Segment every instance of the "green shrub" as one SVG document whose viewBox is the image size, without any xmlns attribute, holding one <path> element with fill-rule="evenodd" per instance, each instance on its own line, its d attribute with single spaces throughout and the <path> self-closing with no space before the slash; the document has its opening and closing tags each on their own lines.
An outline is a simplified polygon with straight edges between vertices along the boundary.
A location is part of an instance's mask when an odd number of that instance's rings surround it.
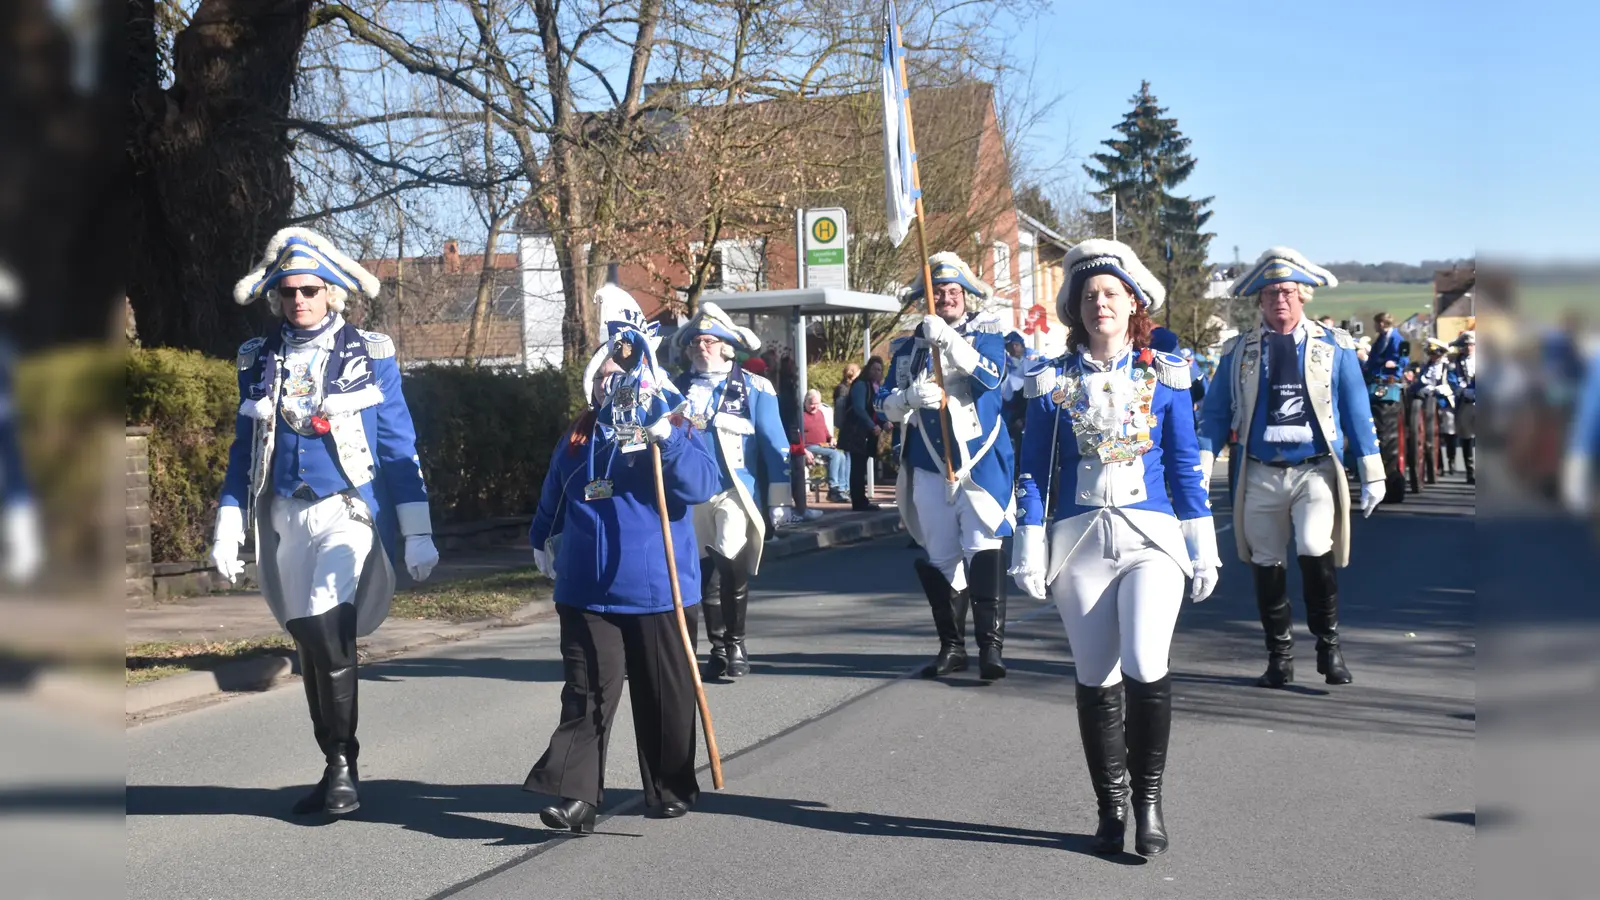
<svg viewBox="0 0 1600 900">
<path fill-rule="evenodd" d="M 404 389 L 416 426 L 418 454 L 421 458 L 435 522 L 458 522 L 533 512 L 554 446 L 572 418 L 567 373 L 555 367 L 529 372 L 505 372 L 454 366 L 429 366 L 405 372 Z"/>
<path fill-rule="evenodd" d="M 149 464 L 152 559 L 158 563 L 203 558 L 209 550 L 217 502 L 225 473 L 240 400 L 234 361 L 209 358 L 195 351 L 131 348 L 126 355 L 126 423 L 150 426 Z"/>
</svg>

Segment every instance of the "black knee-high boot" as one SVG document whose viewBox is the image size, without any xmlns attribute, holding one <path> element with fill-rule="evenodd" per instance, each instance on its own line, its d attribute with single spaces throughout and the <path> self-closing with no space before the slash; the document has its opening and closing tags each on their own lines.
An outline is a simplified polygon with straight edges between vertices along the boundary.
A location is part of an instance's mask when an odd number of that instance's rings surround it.
<svg viewBox="0 0 1600 900">
<path fill-rule="evenodd" d="M 1465 438 L 1460 441 L 1466 476 L 1466 483 L 1475 485 L 1475 469 L 1474 460 L 1475 438 Z"/>
<path fill-rule="evenodd" d="M 728 663 L 727 635 L 721 595 L 721 578 L 715 554 L 702 557 L 700 561 L 701 579 L 701 602 L 705 629 L 710 649 L 708 659 L 707 676 L 719 678 L 727 674 Z"/>
<path fill-rule="evenodd" d="M 1352 677 L 1343 660 L 1338 631 L 1338 596 L 1337 573 L 1332 552 L 1318 557 L 1298 556 L 1304 583 L 1308 628 L 1316 638 L 1317 670 L 1328 684 L 1339 685 L 1351 683 Z"/>
<path fill-rule="evenodd" d="M 1449 434 L 1444 436 L 1444 444 L 1446 472 L 1452 475 L 1456 473 L 1456 460 L 1458 444 L 1458 437 L 1454 434 Z"/>
<path fill-rule="evenodd" d="M 1121 684 L 1105 687 L 1093 687 L 1077 683 L 1076 688 L 1077 716 L 1083 748 L 1098 806 L 1098 822 L 1091 850 L 1098 854 L 1119 854 L 1124 848 L 1130 792 L 1127 769 L 1127 747 L 1124 726 L 1124 690 Z"/>
<path fill-rule="evenodd" d="M 746 615 L 748 606 L 750 561 L 753 548 L 748 545 L 731 560 L 714 554 L 721 576 L 721 594 L 723 619 L 726 625 L 727 677 L 736 678 L 749 674 L 750 666 L 745 644 Z"/>
<path fill-rule="evenodd" d="M 1171 674 L 1154 682 L 1146 683 L 1130 679 L 1124 679 L 1127 710 L 1126 737 L 1134 819 L 1136 852 L 1147 857 L 1165 852 L 1169 845 L 1162 810 L 1162 786 L 1170 736 L 1171 716 Z"/>
<path fill-rule="evenodd" d="M 334 609 L 320 615 L 291 620 L 286 625 L 287 630 L 314 660 L 317 706 L 327 737 L 323 750 L 326 766 L 319 787 L 323 796 L 323 811 L 332 815 L 343 815 L 359 809 L 357 761 L 360 747 L 356 735 L 358 716 L 357 689 L 356 615 L 353 604 L 341 604 Z"/>
<path fill-rule="evenodd" d="M 964 631 L 967 608 L 967 592 L 955 591 L 937 567 L 925 560 L 918 559 L 914 566 L 929 603 L 941 647 L 935 660 L 923 669 L 923 677 L 940 677 L 968 668 L 964 640 Z"/>
<path fill-rule="evenodd" d="M 1000 549 L 981 551 L 975 554 L 968 568 L 969 579 L 968 590 L 971 600 L 975 639 L 979 649 L 979 670 L 982 680 L 994 680 L 1007 676 L 1002 656 L 1005 631 L 1006 604 L 1005 593 L 1005 567 Z"/>
<path fill-rule="evenodd" d="M 296 639 L 301 674 L 308 707 L 313 726 L 314 739 L 326 757 L 329 751 L 329 731 L 321 709 L 317 655 L 307 645 Z M 324 807 L 327 781 L 325 775 L 311 790 L 293 805 L 292 812 L 299 816 L 321 811 Z M 295 620 L 288 623 L 293 627 Z"/>
<path fill-rule="evenodd" d="M 1269 658 L 1268 667 L 1256 684 L 1263 687 L 1278 688 L 1293 681 L 1292 632 L 1292 612 L 1286 590 L 1286 569 L 1282 566 L 1265 566 L 1255 565 L 1254 570 L 1256 598 Z"/>
</svg>

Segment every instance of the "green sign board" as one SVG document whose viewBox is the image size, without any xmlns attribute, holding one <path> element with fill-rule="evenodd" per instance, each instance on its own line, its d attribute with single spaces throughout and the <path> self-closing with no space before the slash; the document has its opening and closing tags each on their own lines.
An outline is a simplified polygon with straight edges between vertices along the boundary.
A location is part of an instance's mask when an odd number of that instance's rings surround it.
<svg viewBox="0 0 1600 900">
<path fill-rule="evenodd" d="M 848 236 L 846 212 L 843 208 L 805 209 L 803 235 L 804 245 L 805 284 L 809 287 L 827 287 L 849 289 L 847 252 Z"/>
</svg>

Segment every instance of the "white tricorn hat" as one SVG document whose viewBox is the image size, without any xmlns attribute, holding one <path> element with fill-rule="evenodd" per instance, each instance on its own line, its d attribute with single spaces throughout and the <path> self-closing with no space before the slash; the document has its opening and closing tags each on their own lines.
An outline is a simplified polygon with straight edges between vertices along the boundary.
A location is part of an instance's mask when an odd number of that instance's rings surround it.
<svg viewBox="0 0 1600 900">
<path fill-rule="evenodd" d="M 672 336 L 677 347 L 684 348 L 693 340 L 702 336 L 713 336 L 731 345 L 736 350 L 749 354 L 761 349 L 761 340 L 752 330 L 738 325 L 714 302 L 702 300 L 698 311 Z"/>
<path fill-rule="evenodd" d="M 1234 282 L 1231 292 L 1236 298 L 1257 294 L 1270 284 L 1286 282 L 1293 282 L 1315 287 L 1336 287 L 1339 281 L 1331 272 L 1312 263 L 1295 249 L 1278 245 L 1265 251 L 1250 270 Z"/>
<path fill-rule="evenodd" d="M 1113 274 L 1128 285 L 1146 313 L 1153 313 L 1165 301 L 1165 288 L 1141 262 L 1132 248 L 1121 242 L 1104 239 L 1088 239 L 1069 250 L 1063 264 L 1068 277 L 1057 297 L 1057 314 L 1061 322 L 1075 321 L 1082 318 L 1076 314 L 1084 283 L 1094 275 Z"/>
<path fill-rule="evenodd" d="M 269 242 L 256 269 L 238 281 L 234 289 L 234 300 L 241 305 L 248 305 L 269 292 L 283 278 L 297 274 L 316 275 L 329 285 L 341 288 L 346 292 L 362 294 L 369 298 L 376 298 L 380 289 L 380 280 L 354 260 L 338 250 L 330 240 L 306 228 L 290 227 L 278 231 Z M 329 306 L 336 312 L 343 312 L 344 302 L 336 292 L 330 299 Z M 268 298 L 276 314 L 278 308 L 275 298 Z"/>
</svg>

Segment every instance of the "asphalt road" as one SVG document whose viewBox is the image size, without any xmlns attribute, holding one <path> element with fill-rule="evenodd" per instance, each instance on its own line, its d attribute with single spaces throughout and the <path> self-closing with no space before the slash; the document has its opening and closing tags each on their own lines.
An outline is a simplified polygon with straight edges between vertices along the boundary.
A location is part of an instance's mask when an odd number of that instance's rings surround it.
<svg viewBox="0 0 1600 900">
<path fill-rule="evenodd" d="M 530 897 L 753 898 L 948 896 L 1409 898 L 1459 897 L 1475 891 L 1473 526 L 1470 489 L 1454 483 L 1355 525 L 1355 566 L 1342 572 L 1345 651 L 1357 683 L 1330 689 L 1317 679 L 1298 601 L 1300 685 L 1278 693 L 1253 687 L 1264 661 L 1247 568 L 1230 560 L 1216 597 L 1185 609 L 1171 655 L 1178 686 L 1165 806 L 1174 845 L 1165 857 L 1100 859 L 1084 852 L 1095 809 L 1076 735 L 1069 651 L 1055 610 L 1013 600 L 1007 655 L 1012 677 L 987 687 L 968 675 L 936 683 L 905 677 L 931 656 L 935 641 L 903 537 L 773 562 L 756 583 L 749 625 L 754 674 L 737 682 L 707 685 L 728 784 L 714 793 L 707 772 L 698 810 L 674 822 L 643 818 L 628 711 L 618 713 L 600 834 L 579 839 L 548 833 L 536 816 L 546 799 L 518 789 L 556 722 L 560 674 L 553 621 L 529 625 L 366 668 L 362 688 L 363 810 L 335 823 L 290 818 L 287 807 L 320 771 L 298 684 L 135 727 L 127 734 L 127 891 L 129 898 L 526 898 Z"/>
</svg>

